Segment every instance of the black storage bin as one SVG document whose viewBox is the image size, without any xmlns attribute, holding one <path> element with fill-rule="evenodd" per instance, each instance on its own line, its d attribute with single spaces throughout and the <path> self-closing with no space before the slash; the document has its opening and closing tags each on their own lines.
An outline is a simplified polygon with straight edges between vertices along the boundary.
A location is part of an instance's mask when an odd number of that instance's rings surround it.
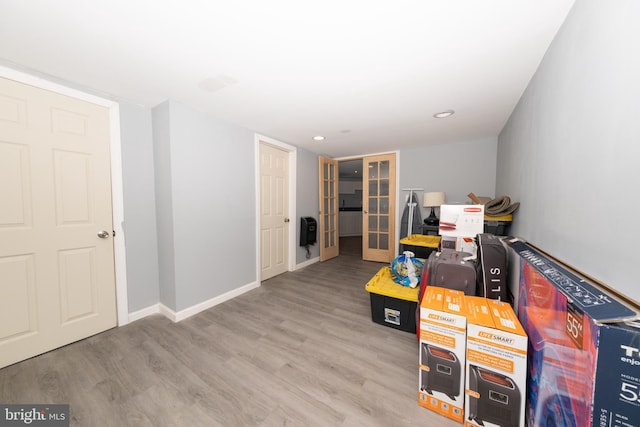
<svg viewBox="0 0 640 427">
<path fill-rule="evenodd" d="M 365 286 L 366 290 L 370 293 L 371 313 L 373 322 L 393 328 L 412 333 L 416 333 L 416 312 L 418 301 L 418 287 L 414 288 L 402 286 L 394 282 L 390 268 L 388 266 L 382 268 Z"/>
</svg>

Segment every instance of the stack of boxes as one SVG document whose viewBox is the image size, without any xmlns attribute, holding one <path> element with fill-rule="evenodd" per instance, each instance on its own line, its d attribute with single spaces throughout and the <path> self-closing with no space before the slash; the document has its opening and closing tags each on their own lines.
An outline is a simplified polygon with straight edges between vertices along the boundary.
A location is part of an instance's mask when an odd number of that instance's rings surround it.
<svg viewBox="0 0 640 427">
<path fill-rule="evenodd" d="M 529 337 L 529 378 L 526 415 L 529 426 L 561 426 L 559 425 L 610 427 L 617 426 L 640 427 L 640 324 L 637 312 L 590 280 L 519 239 L 510 239 L 510 263 L 514 269 L 512 288 L 517 298 L 515 302 L 519 318 Z"/>
<path fill-rule="evenodd" d="M 573 270 L 517 239 L 507 241 L 511 248 L 510 273 L 517 314 L 508 303 L 465 295 L 461 291 L 428 286 L 419 307 L 419 381 L 418 404 L 470 427 L 501 426 L 557 426 L 640 427 L 640 323 L 637 312 Z M 386 266 L 366 285 L 371 294 L 373 321 L 410 332 L 416 329 L 412 314 L 418 305 L 418 290 L 393 284 L 391 272 Z M 441 216 L 442 249 L 467 249 L 465 237 L 470 228 L 477 228 L 482 211 L 473 206 L 457 206 L 448 210 L 444 205 Z M 437 249 L 436 236 L 412 236 L 401 242 L 401 248 L 414 250 L 424 256 Z"/>
<path fill-rule="evenodd" d="M 427 287 L 420 308 L 420 347 L 419 391 L 418 404 L 459 422 L 462 422 L 464 414 L 464 374 L 465 364 L 466 330 L 467 321 L 465 316 L 463 292 L 437 287 Z"/>
<path fill-rule="evenodd" d="M 418 404 L 468 426 L 483 426 L 485 422 L 503 426 L 524 426 L 524 416 L 526 381 L 527 337 L 511 306 L 503 302 L 468 296 L 459 291 L 435 287 L 427 287 L 420 308 L 420 358 Z"/>
<path fill-rule="evenodd" d="M 442 250 L 448 249 L 465 252 L 476 255 L 476 248 L 474 240 L 476 235 L 483 232 L 484 226 L 484 205 L 441 205 L 440 210 L 439 233 L 442 238 L 441 243 Z"/>
</svg>

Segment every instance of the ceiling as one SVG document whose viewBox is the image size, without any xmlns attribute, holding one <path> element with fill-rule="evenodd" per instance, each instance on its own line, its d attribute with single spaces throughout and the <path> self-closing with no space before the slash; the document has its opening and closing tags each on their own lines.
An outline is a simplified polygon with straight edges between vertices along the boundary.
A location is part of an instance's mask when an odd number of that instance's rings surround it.
<svg viewBox="0 0 640 427">
<path fill-rule="evenodd" d="M 3 63 L 115 99 L 151 107 L 171 98 L 230 123 L 239 125 L 275 139 L 333 157 L 347 157 L 412 147 L 494 137 L 500 132 L 575 0 L 497 0 L 399 1 L 327 0 L 317 3 L 300 0 L 249 1 L 183 0 L 112 0 L 103 2 L 80 0 L 1 0 L 0 5 L 0 59 Z M 456 114 L 446 119 L 434 119 L 433 114 L 451 108 Z M 325 141 L 312 141 L 314 135 L 325 135 Z"/>
<path fill-rule="evenodd" d="M 363 162 L 362 158 L 355 159 L 343 160 L 339 162 L 339 179 L 356 180 L 363 180 L 362 176 Z"/>
</svg>

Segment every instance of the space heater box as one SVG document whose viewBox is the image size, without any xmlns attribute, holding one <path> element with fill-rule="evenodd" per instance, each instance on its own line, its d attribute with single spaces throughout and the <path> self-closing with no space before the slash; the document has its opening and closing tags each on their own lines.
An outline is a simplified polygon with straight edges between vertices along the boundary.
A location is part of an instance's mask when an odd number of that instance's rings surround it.
<svg viewBox="0 0 640 427">
<path fill-rule="evenodd" d="M 521 323 L 529 337 L 529 359 L 525 417 L 529 426 L 550 427 L 563 425 L 586 427 L 640 426 L 640 329 L 637 307 L 626 304 L 602 286 L 569 266 L 547 255 L 534 246 L 515 238 L 508 238 L 509 262 L 512 269 L 510 288 L 514 291 L 516 310 Z"/>
<path fill-rule="evenodd" d="M 456 421 L 462 423 L 464 415 L 464 376 L 466 333 L 465 296 L 463 292 L 434 286 L 428 286 L 422 298 L 420 308 L 420 354 L 418 403 L 422 406 Z"/>
<path fill-rule="evenodd" d="M 528 338 L 512 307 L 506 302 L 478 297 L 466 297 L 467 327 L 466 375 L 465 392 L 465 426 L 484 426 L 486 422 L 503 427 L 525 427 L 525 398 L 521 395 L 526 391 Z"/>
<path fill-rule="evenodd" d="M 506 375 L 478 367 L 474 365 L 469 365 L 469 386 L 468 419 L 482 426 L 486 421 L 504 427 L 517 426 L 521 418 L 520 413 L 522 398 L 521 393 L 515 382 Z"/>
<path fill-rule="evenodd" d="M 423 363 L 428 369 L 427 371 L 423 370 L 421 380 L 421 391 L 425 392 L 431 395 L 436 391 L 443 393 L 454 401 L 460 395 L 461 375 L 461 367 L 460 362 L 453 351 L 425 343 L 421 343 L 421 355 Z"/>
</svg>

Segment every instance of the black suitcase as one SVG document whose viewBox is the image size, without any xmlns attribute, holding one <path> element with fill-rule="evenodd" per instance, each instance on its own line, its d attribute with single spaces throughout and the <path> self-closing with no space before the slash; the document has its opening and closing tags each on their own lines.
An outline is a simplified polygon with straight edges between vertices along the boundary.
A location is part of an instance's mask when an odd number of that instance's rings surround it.
<svg viewBox="0 0 640 427">
<path fill-rule="evenodd" d="M 463 291 L 467 295 L 476 295 L 476 267 L 474 261 L 465 259 L 473 256 L 469 253 L 450 250 L 446 250 L 441 252 L 434 252 L 430 255 L 427 265 L 428 275 L 427 282 L 429 286 L 434 286 Z"/>
<path fill-rule="evenodd" d="M 499 300 L 510 303 L 511 299 L 509 293 L 508 282 L 507 253 L 499 238 L 492 234 L 488 233 L 477 234 L 478 257 L 477 266 L 477 285 L 476 294 L 487 298 Z"/>
</svg>

